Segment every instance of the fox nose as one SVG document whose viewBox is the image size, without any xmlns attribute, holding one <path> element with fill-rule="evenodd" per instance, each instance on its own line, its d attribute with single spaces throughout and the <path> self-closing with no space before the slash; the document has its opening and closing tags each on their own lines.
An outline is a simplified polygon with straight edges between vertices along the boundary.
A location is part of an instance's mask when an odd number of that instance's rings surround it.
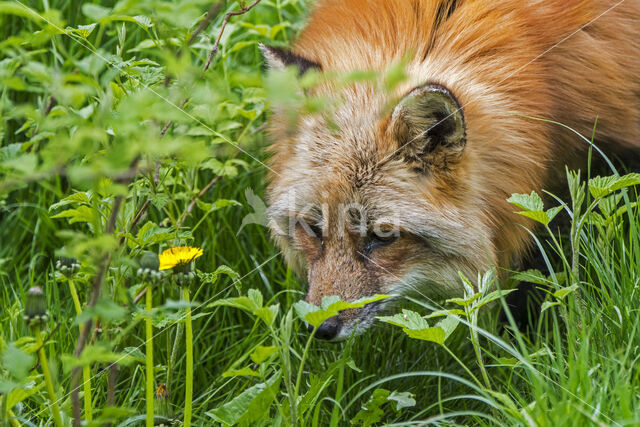
<svg viewBox="0 0 640 427">
<path fill-rule="evenodd" d="M 321 324 L 315 334 L 315 338 L 326 340 L 332 340 L 337 336 L 341 326 L 341 322 L 337 315 L 328 319 Z M 309 333 L 313 332 L 314 327 L 310 325 L 307 326 Z"/>
</svg>

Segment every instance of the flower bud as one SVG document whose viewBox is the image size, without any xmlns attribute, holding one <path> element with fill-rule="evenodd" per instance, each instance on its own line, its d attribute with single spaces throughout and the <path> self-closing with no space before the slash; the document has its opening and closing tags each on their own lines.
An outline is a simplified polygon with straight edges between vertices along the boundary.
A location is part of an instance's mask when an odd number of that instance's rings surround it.
<svg viewBox="0 0 640 427">
<path fill-rule="evenodd" d="M 24 317 L 27 322 L 30 326 L 34 326 L 44 324 L 48 319 L 46 301 L 46 297 L 42 289 L 38 286 L 34 286 L 28 290 L 25 304 Z"/>
<path fill-rule="evenodd" d="M 155 271 L 159 270 L 160 262 L 159 258 L 157 254 L 152 252 L 145 252 L 140 261 L 141 268 Z"/>
<path fill-rule="evenodd" d="M 140 261 L 140 267 L 137 271 L 137 274 L 142 280 L 147 281 L 154 283 L 158 283 L 164 276 L 164 272 L 159 270 L 160 262 L 159 258 L 157 254 L 152 252 L 145 252 Z"/>
<path fill-rule="evenodd" d="M 80 266 L 79 262 L 75 258 L 61 257 L 56 261 L 56 269 L 66 276 L 69 277 L 76 273 L 79 270 Z"/>
<path fill-rule="evenodd" d="M 167 418 L 170 417 L 169 408 L 169 392 L 167 386 L 163 383 L 156 388 L 155 395 L 155 405 L 157 409 L 157 414 L 158 416 Z"/>
</svg>

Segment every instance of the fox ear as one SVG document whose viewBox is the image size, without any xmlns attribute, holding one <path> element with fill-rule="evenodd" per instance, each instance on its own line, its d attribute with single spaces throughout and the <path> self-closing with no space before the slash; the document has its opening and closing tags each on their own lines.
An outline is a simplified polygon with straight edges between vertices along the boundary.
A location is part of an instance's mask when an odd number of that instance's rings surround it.
<svg viewBox="0 0 640 427">
<path fill-rule="evenodd" d="M 320 70 L 321 68 L 320 64 L 281 48 L 269 46 L 260 43 L 259 47 L 271 69 L 279 70 L 294 65 L 298 67 L 300 75 L 305 73 L 311 69 L 316 69 Z"/>
<path fill-rule="evenodd" d="M 445 87 L 437 84 L 428 84 L 414 89 L 405 96 L 395 108 L 392 117 L 391 128 L 398 143 L 398 154 L 415 171 L 425 174 L 439 170 L 447 170 L 461 158 L 466 142 L 466 130 L 464 116 L 462 108 L 455 96 Z"/>
</svg>

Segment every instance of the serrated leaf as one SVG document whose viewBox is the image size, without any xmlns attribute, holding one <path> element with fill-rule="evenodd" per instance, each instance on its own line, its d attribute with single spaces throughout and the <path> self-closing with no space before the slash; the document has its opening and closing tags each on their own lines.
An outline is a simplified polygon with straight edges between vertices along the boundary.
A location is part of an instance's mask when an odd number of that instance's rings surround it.
<svg viewBox="0 0 640 427">
<path fill-rule="evenodd" d="M 600 177 L 600 176 L 590 179 L 588 183 L 589 190 L 593 197 L 597 199 L 607 196 L 612 193 L 621 189 L 640 184 L 640 173 L 631 173 L 621 177 L 613 175 L 614 176 Z"/>
<path fill-rule="evenodd" d="M 263 307 L 256 310 L 252 313 L 259 318 L 264 321 L 267 326 L 271 326 L 275 320 L 279 311 L 279 304 L 275 304 L 268 307 Z"/>
<path fill-rule="evenodd" d="M 13 344 L 9 344 L 2 354 L 0 360 L 2 363 L 2 368 L 9 372 L 14 379 L 18 381 L 22 381 L 28 377 L 30 369 L 32 368 L 35 362 L 35 356 L 24 352 L 18 348 Z"/>
<path fill-rule="evenodd" d="M 517 212 L 517 214 L 527 217 L 531 219 L 544 225 L 548 225 L 550 221 L 550 219 L 548 215 L 545 211 L 524 211 L 522 212 Z"/>
<path fill-rule="evenodd" d="M 401 314 L 397 314 L 393 316 L 382 316 L 378 317 L 378 320 L 395 325 L 401 327 L 409 329 L 419 330 L 429 328 L 430 326 L 425 318 L 421 316 L 417 313 L 411 310 L 403 309 Z"/>
<path fill-rule="evenodd" d="M 376 295 L 359 299 L 353 302 L 347 302 L 341 301 L 338 296 L 323 297 L 320 307 L 304 301 L 300 301 L 294 304 L 294 308 L 299 317 L 307 322 L 316 328 L 322 324 L 326 320 L 337 315 L 340 311 L 353 308 L 360 308 L 370 303 L 376 302 L 389 297 L 388 295 L 382 295 L 376 294 Z"/>
<path fill-rule="evenodd" d="M 532 191 L 531 194 L 520 194 L 516 193 L 507 199 L 508 202 L 526 211 L 543 211 L 544 206 L 542 200 L 538 194 L 534 191 Z"/>
<path fill-rule="evenodd" d="M 275 396 L 276 393 L 274 389 L 279 385 L 279 377 L 275 376 L 265 383 L 260 383 L 253 386 L 242 392 L 229 402 L 213 410 L 206 412 L 207 416 L 224 425 L 234 425 L 240 422 L 243 418 L 248 422 L 255 421 L 265 414 L 269 407 L 266 403 L 270 404 Z"/>
<path fill-rule="evenodd" d="M 69 218 L 69 223 L 71 224 L 81 222 L 87 223 L 92 225 L 99 219 L 98 214 L 95 209 L 91 208 L 92 207 L 82 205 L 77 208 L 73 209 L 69 209 L 52 216 L 50 218 Z"/>
</svg>

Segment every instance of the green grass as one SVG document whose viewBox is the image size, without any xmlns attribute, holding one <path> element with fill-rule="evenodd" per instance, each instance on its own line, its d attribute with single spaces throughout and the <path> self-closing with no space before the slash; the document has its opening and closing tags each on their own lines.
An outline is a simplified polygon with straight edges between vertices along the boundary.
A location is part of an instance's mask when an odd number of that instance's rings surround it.
<svg viewBox="0 0 640 427">
<path fill-rule="evenodd" d="M 581 191 L 575 179 L 573 201 L 566 208 L 572 212 L 581 207 L 571 232 L 560 234 L 552 227 L 535 235 L 554 275 L 538 278 L 564 297 L 546 310 L 533 337 L 503 332 L 495 320 L 499 302 L 479 313 L 470 302 L 467 317 L 443 343 L 411 339 L 400 328 L 378 321 L 368 334 L 339 345 L 312 340 L 292 307 L 304 296 L 304 283 L 285 267 L 265 228 L 252 224 L 239 231 L 244 216 L 251 212 L 244 190 L 264 194 L 266 139 L 262 131 L 267 103 L 257 42 L 287 43 L 302 25 L 308 5 L 302 0 L 264 0 L 249 13 L 231 18 L 222 39 L 221 49 L 207 72 L 201 70 L 223 21 L 220 13 L 190 47 L 187 41 L 212 4 L 202 1 L 87 2 L 53 0 L 25 3 L 33 11 L 45 16 L 49 23 L 15 2 L 0 2 L 0 235 L 0 425 L 12 418 L 12 425 L 51 425 L 53 419 L 40 367 L 36 367 L 34 336 L 21 317 L 28 288 L 39 285 L 45 290 L 51 317 L 45 328 L 47 354 L 65 424 L 71 422 L 71 372 L 78 335 L 75 311 L 66 279 L 54 270 L 59 254 L 74 255 L 83 265 L 75 282 L 85 312 L 92 283 L 104 252 L 112 255 L 98 305 L 99 330 L 89 336 L 93 345 L 83 355 L 91 369 L 94 422 L 141 426 L 145 419 L 144 300 L 132 302 L 145 285 L 134 275 L 141 250 L 159 251 L 175 244 L 192 244 L 205 250 L 196 263 L 202 279 L 192 287 L 195 375 L 192 425 L 216 425 L 216 419 L 235 420 L 244 425 L 345 425 L 352 421 L 407 425 L 414 423 L 481 425 L 640 425 L 640 372 L 637 354 L 640 343 L 640 214 L 632 175 L 626 183 L 590 181 Z M 168 384 L 167 411 L 161 415 L 162 402 L 156 402 L 156 414 L 181 421 L 185 405 L 184 304 L 178 304 L 181 290 L 167 280 L 154 291 L 154 385 Z M 231 307 L 252 288 L 261 291 L 264 307 L 277 306 L 273 320 L 265 312 Z M 112 236 L 105 231 L 117 195 L 126 195 Z M 400 305 L 424 315 L 444 303 L 418 300 Z M 175 228 L 198 193 L 218 174 L 220 178 L 197 202 L 178 232 Z M 109 363 L 118 360 L 113 407 L 109 408 Z M 84 39 L 82 32 L 58 30 L 98 23 Z M 133 228 L 134 217 L 148 199 L 152 204 Z M 139 156 L 137 175 L 122 177 Z M 259 346 L 272 347 L 265 359 L 254 353 Z M 614 195 L 592 200 L 603 187 Z M 159 133 L 169 119 L 173 125 L 163 138 Z M 226 2 L 223 11 L 240 9 L 236 2 Z M 50 207 L 77 192 L 75 201 Z M 408 404 L 398 410 L 390 396 Z M 183 113 L 174 107 L 189 97 Z M 71 217 L 52 218 L 69 208 Z M 242 375 L 228 376 L 229 371 L 245 369 Z M 169 86 L 164 85 L 165 74 L 173 76 Z M 155 182 L 156 160 L 162 164 Z M 398 305 L 385 314 L 400 312 Z M 489 288 L 477 301 L 486 300 Z"/>
</svg>

